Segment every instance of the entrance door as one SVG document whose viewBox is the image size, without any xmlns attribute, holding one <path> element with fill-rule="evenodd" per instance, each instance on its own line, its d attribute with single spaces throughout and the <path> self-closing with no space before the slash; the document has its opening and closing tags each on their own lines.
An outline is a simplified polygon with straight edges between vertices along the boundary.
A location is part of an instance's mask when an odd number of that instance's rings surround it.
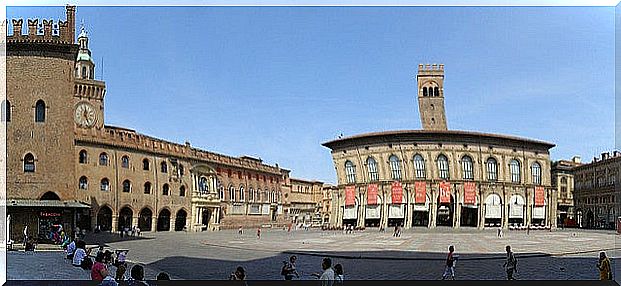
<svg viewBox="0 0 621 286">
<path fill-rule="evenodd" d="M 271 219 L 272 221 L 276 221 L 277 217 L 277 211 L 276 209 L 272 209 Z"/>
<path fill-rule="evenodd" d="M 427 227 L 429 222 L 429 212 L 427 211 L 413 211 L 412 224 L 414 226 L 422 226 Z"/>
<path fill-rule="evenodd" d="M 438 226 L 447 226 L 452 227 L 453 225 L 454 207 L 454 202 L 453 197 L 451 194 L 450 203 L 440 203 L 439 198 L 438 199 L 437 219 L 436 224 Z"/>
<path fill-rule="evenodd" d="M 460 226 L 464 226 L 477 227 L 478 221 L 478 208 L 466 207 L 462 207 L 461 213 Z"/>
<path fill-rule="evenodd" d="M 131 226 L 132 222 L 133 212 L 129 207 L 125 207 L 120 211 L 118 221 L 118 229 L 120 230 L 124 230 L 125 228 L 130 229 L 131 229 L 132 225 Z"/>
<path fill-rule="evenodd" d="M 187 213 L 182 209 L 177 212 L 175 223 L 175 231 L 183 231 L 186 225 Z"/>
<path fill-rule="evenodd" d="M 209 210 L 204 208 L 201 220 L 202 224 L 207 227 L 209 226 L 209 222 L 211 217 L 212 212 Z"/>
<path fill-rule="evenodd" d="M 139 216 L 138 227 L 139 227 L 141 231 L 151 231 L 152 229 L 152 212 L 149 208 L 145 208 L 140 212 Z"/>
<path fill-rule="evenodd" d="M 97 216 L 97 225 L 99 226 L 101 231 L 108 231 L 112 229 L 112 210 L 107 206 L 105 206 L 99 209 Z"/>
<path fill-rule="evenodd" d="M 170 218 L 171 214 L 169 210 L 168 209 L 164 209 L 160 211 L 157 222 L 157 231 L 169 231 L 170 229 Z"/>
</svg>

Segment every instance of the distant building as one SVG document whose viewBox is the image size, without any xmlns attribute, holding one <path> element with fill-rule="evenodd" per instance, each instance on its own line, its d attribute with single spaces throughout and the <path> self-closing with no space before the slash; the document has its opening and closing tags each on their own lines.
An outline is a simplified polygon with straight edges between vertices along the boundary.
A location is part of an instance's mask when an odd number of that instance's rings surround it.
<svg viewBox="0 0 621 286">
<path fill-rule="evenodd" d="M 541 141 L 510 136 L 467 131 L 447 130 L 444 102 L 444 65 L 422 65 L 418 66 L 417 93 L 422 130 L 406 130 L 369 133 L 336 139 L 322 144 L 330 149 L 337 176 L 337 189 L 332 197 L 333 211 L 330 221 L 336 226 L 351 225 L 359 227 L 387 227 L 401 224 L 406 228 L 417 226 L 434 228 L 438 226 L 483 228 L 496 227 L 525 229 L 529 225 L 538 228 L 556 228 L 557 196 L 555 189 L 551 187 L 549 150 L 554 144 Z"/>
<path fill-rule="evenodd" d="M 581 165 L 581 160 L 579 156 L 575 156 L 570 160 L 560 160 L 552 163 L 551 172 L 551 182 L 552 186 L 558 195 L 557 200 L 557 224 L 560 225 L 562 224 L 566 226 L 575 226 L 577 222 L 576 221 L 574 209 L 574 181 L 573 168 Z"/>
<path fill-rule="evenodd" d="M 575 185 L 574 196 L 576 215 L 579 226 L 586 228 L 606 228 L 611 229 L 615 227 L 616 218 L 621 215 L 621 199 L 620 195 L 621 191 L 620 177 L 621 165 L 621 152 L 615 151 L 611 154 L 608 152 L 602 153 L 600 158 L 595 157 L 591 163 L 581 165 L 573 168 L 573 173 Z"/>
</svg>

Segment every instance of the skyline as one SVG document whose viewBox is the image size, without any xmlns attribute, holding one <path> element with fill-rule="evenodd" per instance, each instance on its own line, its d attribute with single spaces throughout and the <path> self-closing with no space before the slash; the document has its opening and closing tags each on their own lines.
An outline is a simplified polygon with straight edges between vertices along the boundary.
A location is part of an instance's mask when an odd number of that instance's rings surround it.
<svg viewBox="0 0 621 286">
<path fill-rule="evenodd" d="M 449 130 L 469 130 L 543 140 L 558 145 L 551 150 L 551 160 L 567 159 L 580 154 L 585 162 L 614 146 L 614 7 L 583 8 L 411 7 L 406 8 L 350 7 L 311 8 L 291 7 L 156 7 L 77 7 L 78 28 L 83 18 L 89 35 L 89 43 L 96 65 L 96 78 L 106 81 L 105 115 L 107 124 L 136 130 L 141 133 L 182 144 L 187 140 L 195 147 L 232 156 L 250 155 L 291 170 L 293 177 L 334 183 L 336 177 L 329 150 L 320 145 L 343 133 L 346 137 L 362 133 L 406 129 L 421 129 L 416 98 L 416 70 L 419 63 L 445 63 L 445 103 Z M 41 18 L 64 19 L 63 8 L 8 7 L 7 18 Z M 163 113 L 155 117 L 155 112 L 131 113 L 137 110 L 156 110 Z M 197 23 L 208 23 L 199 31 Z M 594 140 L 576 140 L 575 136 Z M 240 114 L 242 123 L 235 122 Z"/>
</svg>

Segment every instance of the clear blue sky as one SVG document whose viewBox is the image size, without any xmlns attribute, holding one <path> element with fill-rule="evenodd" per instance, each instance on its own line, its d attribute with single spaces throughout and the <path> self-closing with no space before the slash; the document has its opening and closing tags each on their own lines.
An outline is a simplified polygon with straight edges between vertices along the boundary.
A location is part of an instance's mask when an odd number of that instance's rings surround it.
<svg viewBox="0 0 621 286">
<path fill-rule="evenodd" d="M 83 19 L 91 37 L 90 46 L 97 65 L 96 78 L 104 77 L 107 84 L 105 123 L 134 129 L 142 133 L 181 143 L 187 140 L 197 147 L 234 156 L 251 155 L 292 170 L 295 177 L 335 182 L 335 174 L 329 150 L 320 145 L 342 133 L 346 136 L 377 131 L 421 128 L 416 100 L 415 74 L 419 63 L 445 63 L 445 107 L 449 128 L 505 134 L 550 141 L 558 145 L 550 151 L 553 161 L 581 154 L 585 162 L 614 147 L 614 7 L 503 7 L 199 7 L 77 7 L 77 20 Z M 46 8 L 27 7 L 7 9 L 7 18 L 64 18 L 64 7 Z"/>
</svg>

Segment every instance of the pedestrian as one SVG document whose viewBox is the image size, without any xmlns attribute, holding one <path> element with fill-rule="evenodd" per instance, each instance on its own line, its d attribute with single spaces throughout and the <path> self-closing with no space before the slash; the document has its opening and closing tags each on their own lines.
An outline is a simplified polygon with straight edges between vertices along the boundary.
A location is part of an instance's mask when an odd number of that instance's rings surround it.
<svg viewBox="0 0 621 286">
<path fill-rule="evenodd" d="M 161 272 L 157 275 L 156 280 L 171 280 L 169 275 L 165 272 Z"/>
<path fill-rule="evenodd" d="M 116 257 L 115 265 L 117 268 L 115 275 L 115 279 L 119 281 L 120 281 L 124 280 L 124 276 L 127 269 L 126 257 L 127 255 L 128 250 L 116 250 L 116 254 L 117 258 Z"/>
<path fill-rule="evenodd" d="M 600 280 L 612 280 L 612 274 L 610 262 L 606 255 L 606 253 L 602 251 L 599 256 L 599 260 L 597 264 L 597 268 L 599 269 L 600 276 Z"/>
<path fill-rule="evenodd" d="M 243 226 L 240 226 L 238 232 L 238 233 L 240 236 L 243 235 Z"/>
<path fill-rule="evenodd" d="M 236 271 L 230 274 L 232 275 L 229 276 L 229 280 L 245 280 L 246 278 L 246 273 L 245 269 L 241 266 L 237 267 Z"/>
<path fill-rule="evenodd" d="M 131 232 L 131 236 L 134 237 L 136 236 L 136 226 L 134 226 L 136 225 L 132 226 Z"/>
<path fill-rule="evenodd" d="M 28 226 L 27 224 L 24 228 L 23 233 L 23 244 L 25 247 L 28 239 Z"/>
<path fill-rule="evenodd" d="M 293 280 L 294 277 L 299 279 L 299 273 L 297 272 L 296 265 L 297 257 L 296 255 L 292 255 L 289 259 L 289 261 L 283 261 L 284 264 L 280 274 L 283 275 L 286 281 L 287 280 Z"/>
<path fill-rule="evenodd" d="M 497 229 L 497 237 L 500 238 L 502 237 L 502 228 L 499 226 Z"/>
<path fill-rule="evenodd" d="M 396 237 L 397 235 L 398 230 L 398 226 L 396 224 L 393 232 L 393 237 Z"/>
<path fill-rule="evenodd" d="M 324 272 L 320 275 L 317 273 L 313 274 L 313 276 L 318 277 L 321 282 L 321 286 L 333 286 L 335 278 L 335 274 L 333 269 L 331 268 L 332 263 L 331 259 L 326 257 L 327 258 L 323 258 L 321 266 L 323 271 Z"/>
<path fill-rule="evenodd" d="M 335 278 L 334 286 L 343 286 L 344 282 L 344 275 L 343 268 L 341 264 L 337 264 L 334 266 Z"/>
<path fill-rule="evenodd" d="M 290 223 L 288 224 L 288 228 L 287 232 L 290 233 L 292 228 L 292 223 Z"/>
<path fill-rule="evenodd" d="M 505 268 L 507 275 L 507 280 L 515 280 L 513 277 L 514 272 L 517 272 L 517 259 L 516 259 L 514 254 L 511 250 L 511 246 L 507 245 L 506 248 L 507 257 L 505 262 L 503 266 Z"/>
<path fill-rule="evenodd" d="M 127 280 L 127 284 L 130 286 L 148 286 L 148 285 L 144 280 L 144 270 L 143 266 L 139 265 L 134 265 L 131 270 L 130 272 L 131 276 L 130 279 Z"/>
<path fill-rule="evenodd" d="M 95 259 L 95 262 L 91 269 L 91 279 L 94 281 L 103 281 L 104 278 L 109 275 L 108 270 L 104 262 L 105 258 L 104 256 L 104 252 L 98 252 Z"/>
<path fill-rule="evenodd" d="M 74 253 L 72 264 L 76 267 L 81 267 L 81 268 L 86 270 L 90 270 L 93 264 L 92 260 L 88 257 L 92 249 L 90 249 L 86 250 L 86 245 L 84 241 L 81 240 L 76 243 L 76 249 Z"/>
<path fill-rule="evenodd" d="M 261 227 L 258 227 L 257 230 L 257 238 L 260 239 L 261 237 Z"/>
<path fill-rule="evenodd" d="M 136 234 L 139 238 L 141 234 L 141 229 L 138 227 L 136 227 Z"/>
<path fill-rule="evenodd" d="M 454 254 L 454 246 L 450 245 L 452 246 L 449 246 L 449 252 L 447 256 L 445 268 L 445 270 L 442 277 L 442 280 L 446 280 L 450 278 L 450 280 L 455 280 L 455 263 L 456 257 Z"/>
<path fill-rule="evenodd" d="M 76 249 L 76 244 L 75 240 L 72 240 L 70 244 L 67 245 L 66 250 L 66 258 L 69 259 L 73 259 L 74 253 Z"/>
</svg>

